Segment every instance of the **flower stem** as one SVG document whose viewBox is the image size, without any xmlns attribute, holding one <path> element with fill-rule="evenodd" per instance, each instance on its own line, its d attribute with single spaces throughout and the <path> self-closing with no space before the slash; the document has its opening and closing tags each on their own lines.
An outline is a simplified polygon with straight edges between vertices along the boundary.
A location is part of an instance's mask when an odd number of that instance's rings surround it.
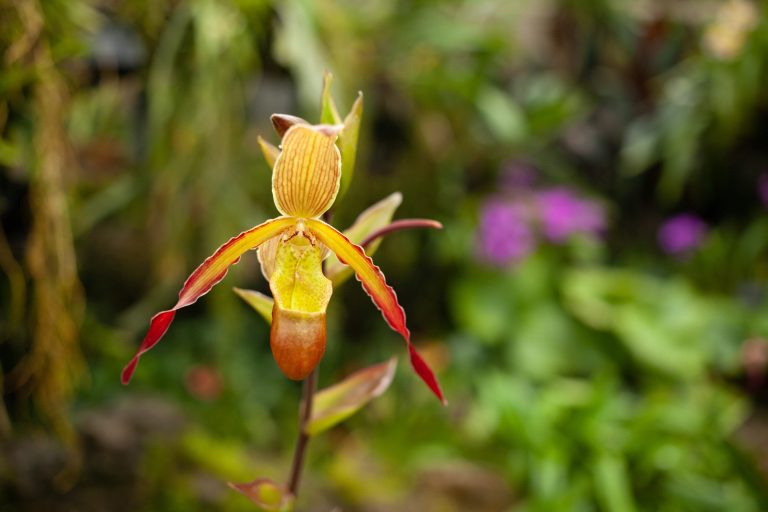
<svg viewBox="0 0 768 512">
<path fill-rule="evenodd" d="M 303 386 L 303 393 L 300 411 L 299 424 L 299 431 L 292 464 L 288 485 L 289 492 L 295 497 L 297 496 L 309 438 L 309 436 L 306 432 L 306 426 L 311 417 L 313 401 L 317 385 L 317 375 L 318 371 L 316 367 L 307 377 L 304 381 Z"/>
</svg>

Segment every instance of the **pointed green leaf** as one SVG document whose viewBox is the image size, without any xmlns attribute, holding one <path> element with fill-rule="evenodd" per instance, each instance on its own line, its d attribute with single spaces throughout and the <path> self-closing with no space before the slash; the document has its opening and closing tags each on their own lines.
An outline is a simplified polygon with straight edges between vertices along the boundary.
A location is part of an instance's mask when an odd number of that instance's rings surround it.
<svg viewBox="0 0 768 512">
<path fill-rule="evenodd" d="M 274 167 L 275 162 L 280 153 L 279 149 L 264 139 L 260 136 L 258 136 L 257 140 L 263 155 L 266 161 L 270 168 Z"/>
<path fill-rule="evenodd" d="M 331 94 L 332 74 L 328 71 L 324 76 L 321 103 L 321 123 L 332 125 L 344 125 L 337 143 L 342 156 L 342 172 L 339 199 L 343 196 L 350 184 L 353 177 L 356 158 L 359 131 L 363 110 L 363 96 L 361 91 L 346 117 L 342 120 Z"/>
<path fill-rule="evenodd" d="M 263 510 L 273 512 L 291 512 L 294 508 L 295 499 L 293 495 L 270 479 L 266 478 L 260 478 L 249 483 L 239 484 L 229 483 L 228 485 L 233 489 L 238 491 L 248 498 Z"/>
<path fill-rule="evenodd" d="M 350 184 L 354 174 L 359 130 L 363 112 L 363 94 L 359 91 L 358 96 L 343 123 L 343 128 L 339 136 L 338 143 L 342 157 L 342 169 L 341 184 L 339 194 L 341 198 L 346 192 Z"/>
<path fill-rule="evenodd" d="M 321 123 L 333 125 L 342 124 L 342 120 L 339 114 L 330 92 L 331 85 L 333 77 L 332 73 L 326 71 L 323 80 L 323 87 L 321 101 Z"/>
<path fill-rule="evenodd" d="M 343 232 L 350 241 L 358 245 L 372 233 L 384 227 L 390 223 L 396 210 L 402 202 L 402 196 L 401 192 L 395 192 L 371 206 L 362 212 L 348 229 Z M 342 264 L 335 255 L 331 254 L 326 262 L 326 274 L 333 282 L 334 286 L 338 286 L 352 275 L 352 270 L 347 266 Z M 365 250 L 367 255 L 372 256 L 381 243 L 380 239 L 372 242 Z"/>
<path fill-rule="evenodd" d="M 338 383 L 322 390 L 315 396 L 311 418 L 306 427 L 306 434 L 313 436 L 330 428 L 351 416 L 371 400 L 383 394 L 390 385 L 394 376 L 397 363 L 396 358 L 392 358 L 385 362 L 366 368 L 355 373 Z"/>
<path fill-rule="evenodd" d="M 242 289 L 236 287 L 232 289 L 239 296 L 257 312 L 271 325 L 272 321 L 272 311 L 274 303 L 274 300 L 270 297 L 257 291 L 252 290 Z"/>
</svg>

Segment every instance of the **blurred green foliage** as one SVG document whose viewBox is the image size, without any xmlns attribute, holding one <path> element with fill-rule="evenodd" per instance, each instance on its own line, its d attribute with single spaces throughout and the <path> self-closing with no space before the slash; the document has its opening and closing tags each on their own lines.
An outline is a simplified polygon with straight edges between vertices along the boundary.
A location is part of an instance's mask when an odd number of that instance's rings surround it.
<svg viewBox="0 0 768 512">
<path fill-rule="evenodd" d="M 334 225 L 347 227 L 365 207 L 399 189 L 404 199 L 397 216 L 438 218 L 446 227 L 442 232 L 397 233 L 383 242 L 376 257 L 408 313 L 415 340 L 439 372 L 451 405 L 443 411 L 408 372 L 400 371 L 391 389 L 348 423 L 313 441 L 301 510 L 567 510 L 768 510 L 765 449 L 768 246 L 765 131 L 768 124 L 768 5 L 763 1 L 532 1 L 170 0 L 125 2 L 44 0 L 0 4 L 0 360 L 5 409 L 0 416 L 0 509 L 48 510 L 57 505 L 83 510 L 248 510 L 252 504 L 223 484 L 263 476 L 283 481 L 294 434 L 299 387 L 281 377 L 268 351 L 268 327 L 228 287 L 241 285 L 267 291 L 254 257 L 245 259 L 203 303 L 188 309 L 139 371 L 131 388 L 121 388 L 118 377 L 154 312 L 170 304 L 186 275 L 229 236 L 273 216 L 269 170 L 261 158 L 257 135 L 270 135 L 269 114 L 279 111 L 317 120 L 323 69 L 334 72 L 338 108 L 346 112 L 359 89 L 366 99 L 355 177 L 335 213 Z M 525 257 L 505 265 L 489 264 L 478 251 L 484 206 L 494 200 L 529 204 L 532 191 L 507 184 L 510 168 L 534 169 L 535 188 L 558 186 L 587 193 L 606 207 L 606 226 L 601 236 L 574 236 L 562 243 L 540 242 Z M 403 349 L 360 289 L 344 287 L 329 306 L 329 347 L 321 368 L 322 386 Z M 667 255 L 657 242 L 657 230 L 670 215 L 692 211 L 708 224 L 706 236 L 686 255 Z"/>
</svg>

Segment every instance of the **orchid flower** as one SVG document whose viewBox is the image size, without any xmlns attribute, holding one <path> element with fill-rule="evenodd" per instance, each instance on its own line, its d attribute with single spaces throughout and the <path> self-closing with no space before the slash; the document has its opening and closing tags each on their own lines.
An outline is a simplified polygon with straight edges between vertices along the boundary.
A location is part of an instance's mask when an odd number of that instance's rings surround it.
<svg viewBox="0 0 768 512">
<path fill-rule="evenodd" d="M 359 96 L 350 113 L 342 122 L 328 93 L 326 84 L 323 101 L 323 117 L 332 123 L 313 125 L 298 117 L 276 114 L 272 116 L 272 123 L 282 140 L 279 149 L 258 138 L 268 163 L 273 164 L 272 189 L 274 203 L 280 215 L 239 234 L 220 247 L 193 272 L 183 285 L 177 302 L 171 309 L 159 312 L 151 320 L 149 329 L 136 354 L 122 371 L 122 382 L 126 384 L 130 381 L 141 356 L 157 344 L 169 328 L 178 310 L 194 303 L 225 277 L 229 267 L 237 263 L 245 252 L 258 248 L 263 273 L 268 280 L 274 300 L 271 315 L 270 346 L 277 365 L 288 378 L 302 381 L 320 362 L 326 347 L 326 308 L 332 294 L 333 284 L 341 281 L 347 268 L 351 269 L 390 327 L 405 339 L 414 370 L 440 400 L 445 401 L 435 375 L 411 343 L 404 312 L 394 291 L 361 245 L 369 245 L 371 232 L 360 230 L 360 220 L 365 221 L 365 212 L 347 234 L 358 228 L 355 238 L 365 235 L 369 239 L 358 245 L 321 218 L 335 202 L 340 187 L 345 188 L 349 181 L 342 178 L 342 171 L 352 171 L 363 99 Z M 324 274 L 323 261 L 330 251 L 337 259 L 329 260 Z M 400 197 L 398 193 L 388 198 L 398 204 Z M 434 221 L 430 227 L 440 227 Z"/>
</svg>

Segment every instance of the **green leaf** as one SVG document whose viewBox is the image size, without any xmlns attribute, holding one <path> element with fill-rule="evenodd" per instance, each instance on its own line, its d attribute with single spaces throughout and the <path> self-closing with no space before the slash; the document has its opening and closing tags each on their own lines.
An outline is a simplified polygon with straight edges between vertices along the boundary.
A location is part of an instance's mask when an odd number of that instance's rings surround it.
<svg viewBox="0 0 768 512">
<path fill-rule="evenodd" d="M 333 77 L 332 73 L 326 71 L 323 78 L 323 87 L 321 101 L 321 124 L 341 124 L 342 121 L 330 92 L 331 85 Z"/>
<path fill-rule="evenodd" d="M 279 149 L 270 143 L 265 140 L 260 136 L 258 136 L 257 140 L 260 147 L 263 155 L 266 161 L 270 168 L 272 168 L 279 155 L 280 151 Z"/>
<path fill-rule="evenodd" d="M 605 510 L 609 510 L 617 512 L 632 512 L 636 510 L 632 493 L 625 461 L 619 456 L 606 454 L 600 456 L 594 464 L 595 481 L 598 498 L 603 505 Z"/>
<path fill-rule="evenodd" d="M 395 192 L 371 206 L 362 212 L 351 226 L 342 233 L 353 243 L 359 245 L 372 233 L 386 226 L 391 222 L 396 210 L 402 202 L 402 194 Z M 352 270 L 347 266 L 341 263 L 335 255 L 331 254 L 326 263 L 326 276 L 333 281 L 334 286 L 338 286 L 352 275 Z M 365 250 L 367 256 L 372 256 L 381 243 L 381 238 L 372 242 Z"/>
<path fill-rule="evenodd" d="M 9 142 L 0 139 L 0 164 L 10 167 L 17 164 L 19 160 L 20 155 L 20 151 L 18 147 Z"/>
<path fill-rule="evenodd" d="M 237 288 L 232 288 L 238 296 L 239 296 L 256 311 L 271 325 L 272 321 L 272 311 L 274 303 L 274 300 L 270 297 L 257 291 Z"/>
<path fill-rule="evenodd" d="M 313 436 L 330 428 L 351 416 L 371 400 L 383 394 L 388 388 L 393 380 L 397 363 L 394 357 L 385 362 L 369 367 L 354 373 L 342 381 L 321 391 L 315 396 L 311 418 L 308 423 L 305 430 L 308 435 Z"/>
<path fill-rule="evenodd" d="M 677 280 L 662 280 L 627 270 L 583 269 L 568 273 L 563 280 L 563 293 L 567 308 L 581 321 L 593 328 L 612 332 L 638 362 L 668 375 L 684 379 L 702 375 L 706 368 L 707 360 L 712 358 L 707 340 L 712 336 L 717 336 L 718 325 L 715 321 L 718 304 L 696 295 L 685 282 Z"/>
<path fill-rule="evenodd" d="M 289 512 L 293 510 L 295 499 L 293 495 L 270 479 L 266 478 L 260 478 L 249 483 L 241 484 L 228 483 L 228 485 L 235 490 L 243 494 L 263 510 L 273 512 Z"/>
<path fill-rule="evenodd" d="M 337 197 L 337 201 L 342 198 L 349 186 L 353 177 L 356 158 L 359 131 L 363 110 L 363 96 L 361 91 L 346 117 L 342 120 L 330 91 L 333 77 L 330 72 L 326 72 L 323 81 L 323 88 L 321 100 L 321 123 L 335 125 L 344 124 L 337 143 L 342 157 L 342 172 L 339 193 Z"/>
<path fill-rule="evenodd" d="M 361 122 L 363 110 L 363 94 L 359 91 L 358 96 L 343 123 L 343 128 L 339 136 L 339 140 L 338 145 L 341 152 L 342 160 L 342 172 L 340 184 L 339 199 L 345 194 L 353 178 L 356 158 L 359 130 Z"/>
<path fill-rule="evenodd" d="M 508 143 L 518 143 L 523 140 L 528 130 L 524 111 L 510 95 L 499 89 L 493 87 L 489 87 L 482 91 L 477 99 L 477 107 L 483 119 L 486 123 L 492 135 L 500 141 Z"/>
</svg>

